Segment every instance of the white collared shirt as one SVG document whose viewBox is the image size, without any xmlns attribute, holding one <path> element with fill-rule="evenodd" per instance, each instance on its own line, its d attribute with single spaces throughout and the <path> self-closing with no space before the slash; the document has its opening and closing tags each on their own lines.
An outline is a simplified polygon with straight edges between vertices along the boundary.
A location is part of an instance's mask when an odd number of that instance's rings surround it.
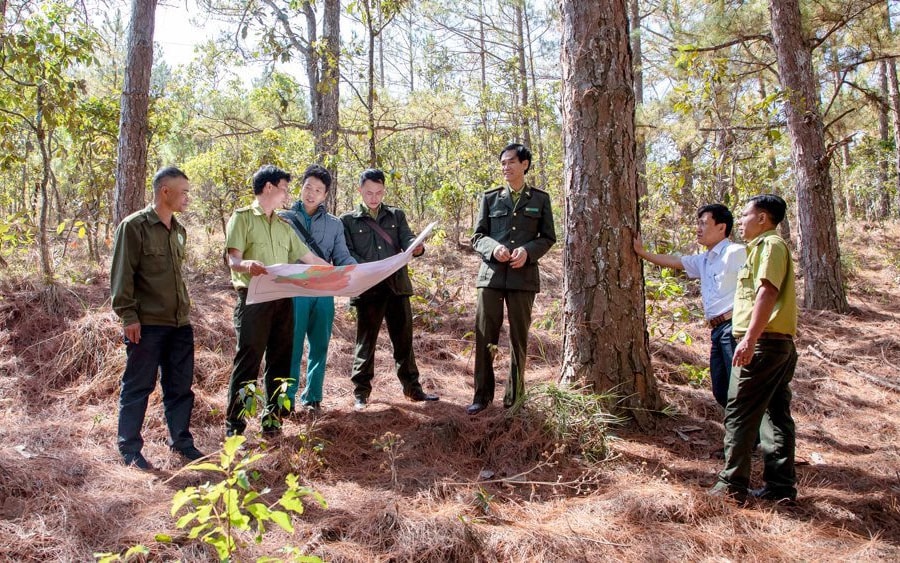
<svg viewBox="0 0 900 563">
<path fill-rule="evenodd" d="M 703 253 L 681 257 L 682 264 L 689 278 L 699 278 L 701 282 L 701 297 L 706 319 L 708 320 L 728 312 L 732 311 L 737 282 L 737 274 L 746 260 L 746 250 L 744 245 L 733 243 L 728 239 L 724 239 L 711 249 Z"/>
</svg>

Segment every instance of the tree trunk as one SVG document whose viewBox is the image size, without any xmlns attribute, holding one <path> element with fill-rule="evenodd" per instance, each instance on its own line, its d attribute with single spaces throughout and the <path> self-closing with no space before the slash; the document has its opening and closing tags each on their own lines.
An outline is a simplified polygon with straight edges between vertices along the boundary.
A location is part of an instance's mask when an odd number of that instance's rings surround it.
<svg viewBox="0 0 900 563">
<path fill-rule="evenodd" d="M 316 159 L 328 169 L 332 176 L 332 185 L 329 195 L 332 211 L 336 211 L 336 194 L 340 192 L 337 163 L 338 159 L 339 105 L 340 20 L 341 9 L 339 0 L 324 0 L 323 12 L 322 39 L 325 45 L 325 51 L 320 58 L 320 81 L 316 88 L 320 98 L 319 113 L 314 116 L 319 130 L 315 140 Z"/>
<path fill-rule="evenodd" d="M 892 118 L 895 152 L 896 191 L 898 199 L 894 208 L 900 213 L 900 88 L 898 88 L 898 79 L 896 61 L 895 57 L 885 61 L 888 73 L 888 85 L 890 109 L 891 118 Z M 889 0 L 886 4 L 885 22 L 889 36 L 893 34 L 889 13 L 890 4 Z"/>
<path fill-rule="evenodd" d="M 41 270 L 44 283 L 47 287 L 54 283 L 52 261 L 50 257 L 49 241 L 47 236 L 48 226 L 48 216 L 50 204 L 48 193 L 48 188 L 52 172 L 52 167 L 49 148 L 52 135 L 52 131 L 48 131 L 44 128 L 42 116 L 45 110 L 44 103 L 44 85 L 39 85 L 37 89 L 36 102 L 37 116 L 35 120 L 35 130 L 37 142 L 41 153 L 42 173 L 39 187 L 40 197 L 40 210 L 38 236 Z"/>
<path fill-rule="evenodd" d="M 643 82 L 642 47 L 640 25 L 640 0 L 629 0 L 629 16 L 631 33 L 630 38 L 633 60 L 635 104 L 636 110 L 640 110 L 643 104 Z M 645 135 L 642 127 L 636 127 L 636 151 L 635 160 L 637 175 L 638 197 L 641 198 L 647 195 L 646 166 L 646 146 Z"/>
<path fill-rule="evenodd" d="M 770 11 L 772 34 L 776 52 L 780 79 L 787 96 L 785 107 L 796 186 L 800 238 L 801 242 L 800 264 L 805 276 L 804 293 L 804 305 L 810 309 L 847 312 L 849 308 L 842 281 L 839 250 L 828 155 L 825 150 L 823 121 L 820 113 L 818 96 L 812 64 L 810 46 L 802 36 L 801 15 L 798 0 L 770 0 Z"/>
<path fill-rule="evenodd" d="M 145 203 L 145 184 L 147 168 L 149 87 L 153 58 L 153 38 L 157 0 L 132 0 L 132 12 L 128 35 L 126 66 L 121 103 L 113 221 L 116 225 L 128 215 L 142 208 Z"/>
<path fill-rule="evenodd" d="M 889 107 L 887 103 L 878 103 L 877 108 L 878 113 L 879 135 L 881 143 L 881 151 L 879 155 L 878 170 L 878 191 L 879 195 L 878 210 L 878 219 L 883 220 L 889 217 L 891 203 L 889 185 L 890 162 L 884 150 L 890 141 L 889 114 Z M 880 99 L 886 102 L 889 100 L 889 89 L 888 85 L 889 79 L 888 61 L 880 61 L 879 68 L 881 90 Z"/>
<path fill-rule="evenodd" d="M 562 381 L 588 385 L 598 392 L 612 392 L 624 398 L 620 402 L 643 427 L 650 423 L 649 414 L 662 406 L 649 357 L 642 266 L 632 247 L 632 236 L 638 231 L 637 184 L 635 163 L 634 98 L 632 67 L 625 0 L 598 3 L 561 0 L 562 46 L 561 60 L 565 162 L 566 228 L 564 263 L 564 357 Z"/>
<path fill-rule="evenodd" d="M 518 79 L 521 97 L 520 104 L 518 111 L 523 142 L 527 147 L 532 147 L 532 143 L 530 127 L 530 121 L 528 117 L 529 105 L 529 91 L 525 52 L 524 23 L 523 25 L 524 13 L 521 1 L 514 1 L 515 10 L 517 46 L 516 47 L 518 72 Z"/>
<path fill-rule="evenodd" d="M 527 11 L 525 11 L 524 18 L 526 37 L 526 42 L 528 46 L 528 60 L 530 73 L 532 92 L 531 97 L 534 110 L 535 120 L 535 124 L 536 146 L 532 147 L 537 149 L 536 159 L 538 166 L 538 173 L 540 180 L 540 187 L 546 189 L 548 183 L 546 173 L 545 161 L 546 161 L 543 143 L 543 132 L 541 116 L 540 97 L 537 95 L 538 91 L 532 46 L 531 29 Z"/>
</svg>

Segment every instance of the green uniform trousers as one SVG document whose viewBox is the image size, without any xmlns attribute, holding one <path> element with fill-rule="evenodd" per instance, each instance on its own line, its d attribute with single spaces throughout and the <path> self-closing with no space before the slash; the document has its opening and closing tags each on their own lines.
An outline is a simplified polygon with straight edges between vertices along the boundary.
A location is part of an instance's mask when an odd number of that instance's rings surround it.
<svg viewBox="0 0 900 563">
<path fill-rule="evenodd" d="M 495 379 L 493 362 L 503 320 L 503 308 L 506 303 L 510 345 L 510 367 L 504 395 L 504 406 L 511 406 L 524 395 L 524 373 L 526 362 L 528 334 L 531 322 L 531 314 L 536 292 L 532 291 L 485 288 L 478 288 L 476 319 L 475 388 L 473 403 L 488 405 L 493 401 L 495 388 Z"/>
<path fill-rule="evenodd" d="M 396 370 L 396 374 L 402 385 L 404 394 L 408 396 L 413 392 L 422 390 L 419 380 L 419 372 L 414 358 L 412 329 L 413 323 L 409 295 L 388 295 L 386 296 L 367 296 L 358 298 L 354 304 L 357 310 L 357 328 L 355 354 L 352 370 L 351 379 L 354 385 L 354 394 L 356 398 L 368 399 L 372 389 L 371 381 L 374 377 L 374 362 L 376 345 L 382 322 L 386 321 L 389 336 L 392 344 Z"/>
<path fill-rule="evenodd" d="M 725 468 L 719 473 L 717 486 L 739 493 L 745 493 L 749 487 L 751 471 L 751 456 L 758 434 L 764 459 L 764 480 L 767 489 L 787 495 L 796 495 L 796 479 L 794 462 L 796 435 L 790 408 L 792 394 L 789 385 L 794 373 L 798 357 L 792 340 L 761 339 L 757 341 L 752 360 L 747 366 L 733 368 L 725 413 Z"/>
</svg>

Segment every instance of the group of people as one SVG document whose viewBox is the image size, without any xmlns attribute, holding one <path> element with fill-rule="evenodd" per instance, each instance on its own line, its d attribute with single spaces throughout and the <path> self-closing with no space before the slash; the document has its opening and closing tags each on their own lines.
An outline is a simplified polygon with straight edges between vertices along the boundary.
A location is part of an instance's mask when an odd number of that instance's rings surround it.
<svg viewBox="0 0 900 563">
<path fill-rule="evenodd" d="M 268 274 L 267 266 L 284 263 L 342 266 L 383 260 L 409 249 L 416 239 L 402 209 L 385 204 L 386 178 L 381 170 L 367 169 L 359 176 L 359 207 L 336 218 L 325 210 L 333 178 L 323 166 L 313 164 L 303 173 L 299 200 L 289 207 L 291 173 L 267 164 L 253 175 L 254 202 L 233 212 L 226 229 L 227 260 L 237 297 L 233 318 L 237 343 L 229 386 L 225 426 L 227 436 L 244 433 L 254 397 L 248 393 L 265 359 L 261 426 L 264 437 L 280 433 L 282 417 L 295 408 L 303 351 L 308 351 L 305 384 L 299 398 L 300 408 L 320 412 L 328 351 L 335 311 L 333 297 L 298 297 L 248 304 L 247 292 L 252 276 Z M 798 357 L 793 342 L 798 322 L 793 268 L 789 248 L 775 230 L 786 214 L 784 199 L 768 194 L 750 198 L 737 222 L 746 247 L 730 241 L 734 220 L 728 208 L 719 204 L 706 205 L 698 211 L 697 242 L 708 250 L 692 257 L 649 253 L 638 234 L 633 245 L 637 255 L 658 265 L 685 270 L 689 277 L 700 279 L 703 308 L 711 333 L 710 371 L 714 398 L 725 410 L 724 468 L 710 494 L 744 500 L 748 495 L 780 501 L 796 499 L 794 464 L 795 432 L 790 410 L 790 383 Z M 111 270 L 112 307 L 123 322 L 127 359 L 120 392 L 118 447 L 124 463 L 148 470 L 152 465 L 143 457 L 141 431 L 149 397 L 159 375 L 171 449 L 191 461 L 202 457 L 188 429 L 193 402 L 193 331 L 189 320 L 190 302 L 182 272 L 187 232 L 173 214 L 185 210 L 191 185 L 183 171 L 169 166 L 153 176 L 154 203 L 124 219 L 116 229 Z M 513 142 L 498 154 L 505 186 L 485 192 L 471 241 L 481 260 L 478 276 L 475 340 L 474 397 L 466 412 L 473 416 L 491 406 L 495 391 L 494 360 L 506 308 L 511 357 L 502 404 L 508 408 L 523 399 L 528 336 L 535 294 L 540 291 L 539 261 L 557 241 L 549 194 L 525 182 L 533 158 L 528 148 Z M 413 289 L 406 266 L 350 301 L 358 315 L 352 375 L 355 411 L 367 408 L 372 388 L 376 342 L 383 322 L 387 324 L 396 371 L 407 400 L 438 401 L 438 396 L 423 391 L 414 354 L 410 299 Z M 751 454 L 758 441 L 764 454 L 764 488 L 749 489 Z M 420 257 L 426 250 L 420 244 L 411 254 Z"/>
<path fill-rule="evenodd" d="M 303 351 L 307 356 L 305 384 L 299 395 L 299 407 L 317 414 L 321 409 L 325 371 L 335 311 L 333 297 L 299 297 L 247 304 L 247 294 L 252 276 L 268 274 L 267 266 L 284 263 L 337 266 L 379 261 L 408 250 L 416 239 L 402 209 L 385 204 L 386 178 L 381 170 L 367 169 L 359 176 L 359 207 L 338 217 L 328 213 L 325 206 L 333 182 L 330 173 L 320 165 L 309 166 L 302 175 L 300 197 L 289 208 L 291 173 L 267 164 L 253 175 L 254 202 L 235 211 L 226 226 L 226 256 L 237 298 L 233 318 L 237 343 L 229 385 L 225 425 L 226 436 L 244 433 L 258 394 L 250 392 L 264 362 L 261 427 L 264 437 L 280 434 L 282 418 L 296 407 Z M 174 216 L 187 206 L 190 182 L 182 171 L 170 166 L 157 172 L 153 180 L 154 203 L 124 219 L 116 229 L 111 270 L 112 306 L 123 322 L 127 359 L 120 392 L 118 448 L 125 464 L 148 470 L 153 466 L 143 457 L 141 431 L 149 397 L 159 375 L 171 449 L 190 461 L 204 457 L 194 444 L 189 425 L 193 401 L 193 333 L 189 319 L 190 303 L 182 272 L 187 232 Z M 475 392 L 467 411 L 472 416 L 489 407 L 494 397 L 493 355 L 498 343 L 506 304 L 512 354 L 503 405 L 509 408 L 523 397 L 528 334 L 534 297 L 540 288 L 538 261 L 556 241 L 549 195 L 524 181 L 533 157 L 526 146 L 513 142 L 498 155 L 506 186 L 485 192 L 472 242 L 482 259 L 477 285 Z M 350 377 L 354 387 L 354 410 L 367 409 L 372 388 L 376 342 L 383 323 L 387 325 L 397 375 L 406 398 L 412 401 L 437 401 L 439 396 L 424 391 L 413 351 L 412 285 L 406 265 L 349 302 L 356 309 L 357 325 L 354 359 Z M 422 244 L 411 251 L 414 258 L 426 252 Z"/>
<path fill-rule="evenodd" d="M 729 240 L 735 219 L 728 208 L 720 204 L 705 205 L 698 210 L 697 242 L 706 248 L 705 252 L 689 256 L 650 253 L 646 250 L 639 235 L 634 238 L 634 251 L 644 259 L 664 267 L 684 270 L 690 278 L 700 278 L 702 303 L 711 338 L 710 375 L 714 398 L 724 409 L 724 449 L 725 467 L 718 475 L 717 482 L 708 492 L 713 496 L 730 498 L 742 503 L 749 497 L 792 503 L 797 496 L 794 460 L 796 435 L 790 408 L 791 398 L 790 385 L 798 358 L 793 339 L 797 331 L 797 308 L 793 266 L 789 248 L 776 229 L 786 216 L 786 202 L 777 195 L 765 194 L 750 198 L 738 219 L 740 234 L 748 246 L 736 244 Z M 751 455 L 758 445 L 764 457 L 763 487 L 750 489 Z"/>
</svg>

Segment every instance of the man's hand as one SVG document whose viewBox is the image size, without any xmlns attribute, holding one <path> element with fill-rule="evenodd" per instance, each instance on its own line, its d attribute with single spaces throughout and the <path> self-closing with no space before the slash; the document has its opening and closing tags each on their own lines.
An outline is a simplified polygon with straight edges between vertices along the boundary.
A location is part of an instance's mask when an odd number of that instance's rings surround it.
<svg viewBox="0 0 900 563">
<path fill-rule="evenodd" d="M 126 339 L 134 344 L 138 344 L 141 338 L 141 323 L 133 323 L 124 327 L 124 335 Z"/>
<path fill-rule="evenodd" d="M 638 233 L 635 233 L 633 240 L 633 246 L 635 251 L 639 256 L 643 256 L 644 252 L 644 248 L 642 240 L 642 236 Z"/>
<path fill-rule="evenodd" d="M 262 262 L 254 260 L 242 260 L 241 264 L 251 276 L 255 276 L 269 274 L 265 266 Z"/>
<path fill-rule="evenodd" d="M 522 247 L 517 247 L 512 253 L 510 257 L 510 266 L 515 269 L 524 266 L 527 261 L 528 255 L 526 250 Z"/>
<path fill-rule="evenodd" d="M 422 255 L 425 251 L 424 245 L 420 244 L 413 250 L 412 255 L 414 257 L 418 257 Z"/>
<path fill-rule="evenodd" d="M 748 365 L 752 359 L 755 349 L 755 340 L 751 340 L 745 335 L 738 344 L 734 351 L 733 360 L 732 365 L 738 367 Z"/>
<path fill-rule="evenodd" d="M 499 245 L 494 249 L 493 254 L 494 258 L 499 262 L 503 262 L 504 263 L 509 261 L 511 256 L 509 249 L 503 245 Z"/>
</svg>

